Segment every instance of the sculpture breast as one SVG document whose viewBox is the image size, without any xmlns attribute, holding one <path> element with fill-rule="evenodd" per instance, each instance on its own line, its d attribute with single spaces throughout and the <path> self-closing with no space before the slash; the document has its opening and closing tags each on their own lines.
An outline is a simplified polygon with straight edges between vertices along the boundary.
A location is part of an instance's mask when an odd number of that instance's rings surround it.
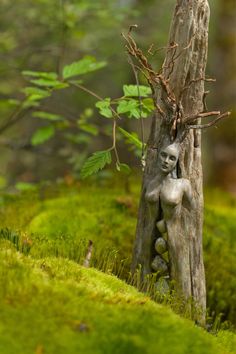
<svg viewBox="0 0 236 354">
<path fill-rule="evenodd" d="M 185 184 L 183 179 L 168 178 L 167 181 L 164 182 L 160 192 L 160 198 L 161 206 L 163 213 L 163 217 L 166 221 L 173 217 L 174 215 L 178 215 L 181 211 L 183 197 L 185 188 Z"/>
</svg>

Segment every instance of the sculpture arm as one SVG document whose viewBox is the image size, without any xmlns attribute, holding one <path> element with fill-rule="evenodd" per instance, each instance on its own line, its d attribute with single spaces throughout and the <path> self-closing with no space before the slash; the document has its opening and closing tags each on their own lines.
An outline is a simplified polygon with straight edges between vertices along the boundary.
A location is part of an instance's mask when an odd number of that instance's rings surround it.
<svg viewBox="0 0 236 354">
<path fill-rule="evenodd" d="M 189 180 L 186 179 L 184 185 L 184 190 L 183 203 L 184 207 L 185 207 L 189 210 L 194 210 L 196 206 L 194 201 L 192 189 L 191 185 Z"/>
</svg>

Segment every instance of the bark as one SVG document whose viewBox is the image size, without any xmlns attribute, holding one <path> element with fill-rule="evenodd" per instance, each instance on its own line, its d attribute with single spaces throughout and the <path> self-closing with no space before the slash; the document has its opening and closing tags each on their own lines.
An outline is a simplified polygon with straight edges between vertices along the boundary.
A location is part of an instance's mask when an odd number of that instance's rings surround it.
<svg viewBox="0 0 236 354">
<path fill-rule="evenodd" d="M 169 254 L 172 280 L 174 280 L 176 290 L 187 299 L 191 297 L 201 310 L 198 314 L 195 310 L 192 317 L 200 323 L 204 325 L 206 304 L 205 281 L 202 248 L 203 198 L 202 185 L 201 144 L 201 135 L 200 130 L 190 130 L 181 146 L 178 169 L 178 177 L 188 179 L 191 184 L 195 208 L 190 213 L 183 207 L 180 217 L 174 219 L 167 223 Z M 166 55 L 164 77 L 169 79 L 169 86 L 175 97 L 177 103 L 182 102 L 184 116 L 191 116 L 203 110 L 204 80 L 199 79 L 204 77 L 207 58 L 208 38 L 209 7 L 207 0 L 178 0 L 175 9 L 169 36 L 169 45 L 174 42 L 178 44 L 175 55 L 174 66 L 172 66 L 173 50 L 168 50 Z M 151 207 L 145 198 L 147 187 L 154 178 L 157 186 L 160 179 L 157 164 L 158 152 L 165 141 L 170 140 L 170 127 L 167 122 L 171 114 L 170 107 L 165 104 L 163 86 L 155 89 L 154 98 L 158 103 L 167 119 L 163 119 L 158 111 L 154 115 L 148 142 L 146 164 L 143 179 L 137 226 L 132 265 L 133 271 L 141 264 L 143 277 L 152 272 L 151 264 L 154 254 L 154 241 L 159 235 L 155 225 L 157 220 L 161 219 L 161 208 L 158 203 Z M 190 87 L 183 91 L 183 87 Z"/>
</svg>

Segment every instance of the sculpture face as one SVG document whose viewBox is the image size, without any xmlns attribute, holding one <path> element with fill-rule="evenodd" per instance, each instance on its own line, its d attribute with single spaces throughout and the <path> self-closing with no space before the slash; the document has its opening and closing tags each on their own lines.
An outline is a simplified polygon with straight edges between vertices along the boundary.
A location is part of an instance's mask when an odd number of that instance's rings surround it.
<svg viewBox="0 0 236 354">
<path fill-rule="evenodd" d="M 177 163 L 179 155 L 179 146 L 176 144 L 171 144 L 161 150 L 159 157 L 159 164 L 161 171 L 167 174 L 173 171 Z"/>
</svg>

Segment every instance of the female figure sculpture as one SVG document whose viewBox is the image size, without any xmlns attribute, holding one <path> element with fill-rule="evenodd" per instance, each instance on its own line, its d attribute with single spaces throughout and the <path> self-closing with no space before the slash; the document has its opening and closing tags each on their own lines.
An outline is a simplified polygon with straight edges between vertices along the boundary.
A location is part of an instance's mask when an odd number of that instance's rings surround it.
<svg viewBox="0 0 236 354">
<path fill-rule="evenodd" d="M 158 205 L 158 219 L 156 225 L 158 231 L 157 234 L 161 234 L 162 240 L 159 236 L 155 242 L 155 248 L 158 254 L 155 257 L 151 266 L 155 271 L 159 271 L 158 264 L 160 269 L 160 274 L 164 273 L 164 266 L 160 267 L 162 257 L 161 254 L 165 252 L 165 237 L 169 254 L 170 270 L 171 280 L 175 283 L 175 287 L 179 294 L 184 294 L 190 297 L 191 295 L 190 256 L 189 240 L 183 236 L 182 227 L 186 228 L 187 223 L 185 222 L 186 212 L 183 218 L 182 208 L 193 211 L 194 209 L 192 198 L 191 184 L 186 178 L 177 178 L 177 165 L 180 149 L 180 145 L 176 143 L 172 143 L 161 149 L 158 160 L 158 167 L 159 171 L 158 176 L 151 181 L 147 187 L 146 193 L 145 197 L 149 205 L 149 209 L 151 213 L 157 210 L 156 205 Z M 176 223 L 176 219 L 181 219 L 181 223 Z"/>
</svg>

